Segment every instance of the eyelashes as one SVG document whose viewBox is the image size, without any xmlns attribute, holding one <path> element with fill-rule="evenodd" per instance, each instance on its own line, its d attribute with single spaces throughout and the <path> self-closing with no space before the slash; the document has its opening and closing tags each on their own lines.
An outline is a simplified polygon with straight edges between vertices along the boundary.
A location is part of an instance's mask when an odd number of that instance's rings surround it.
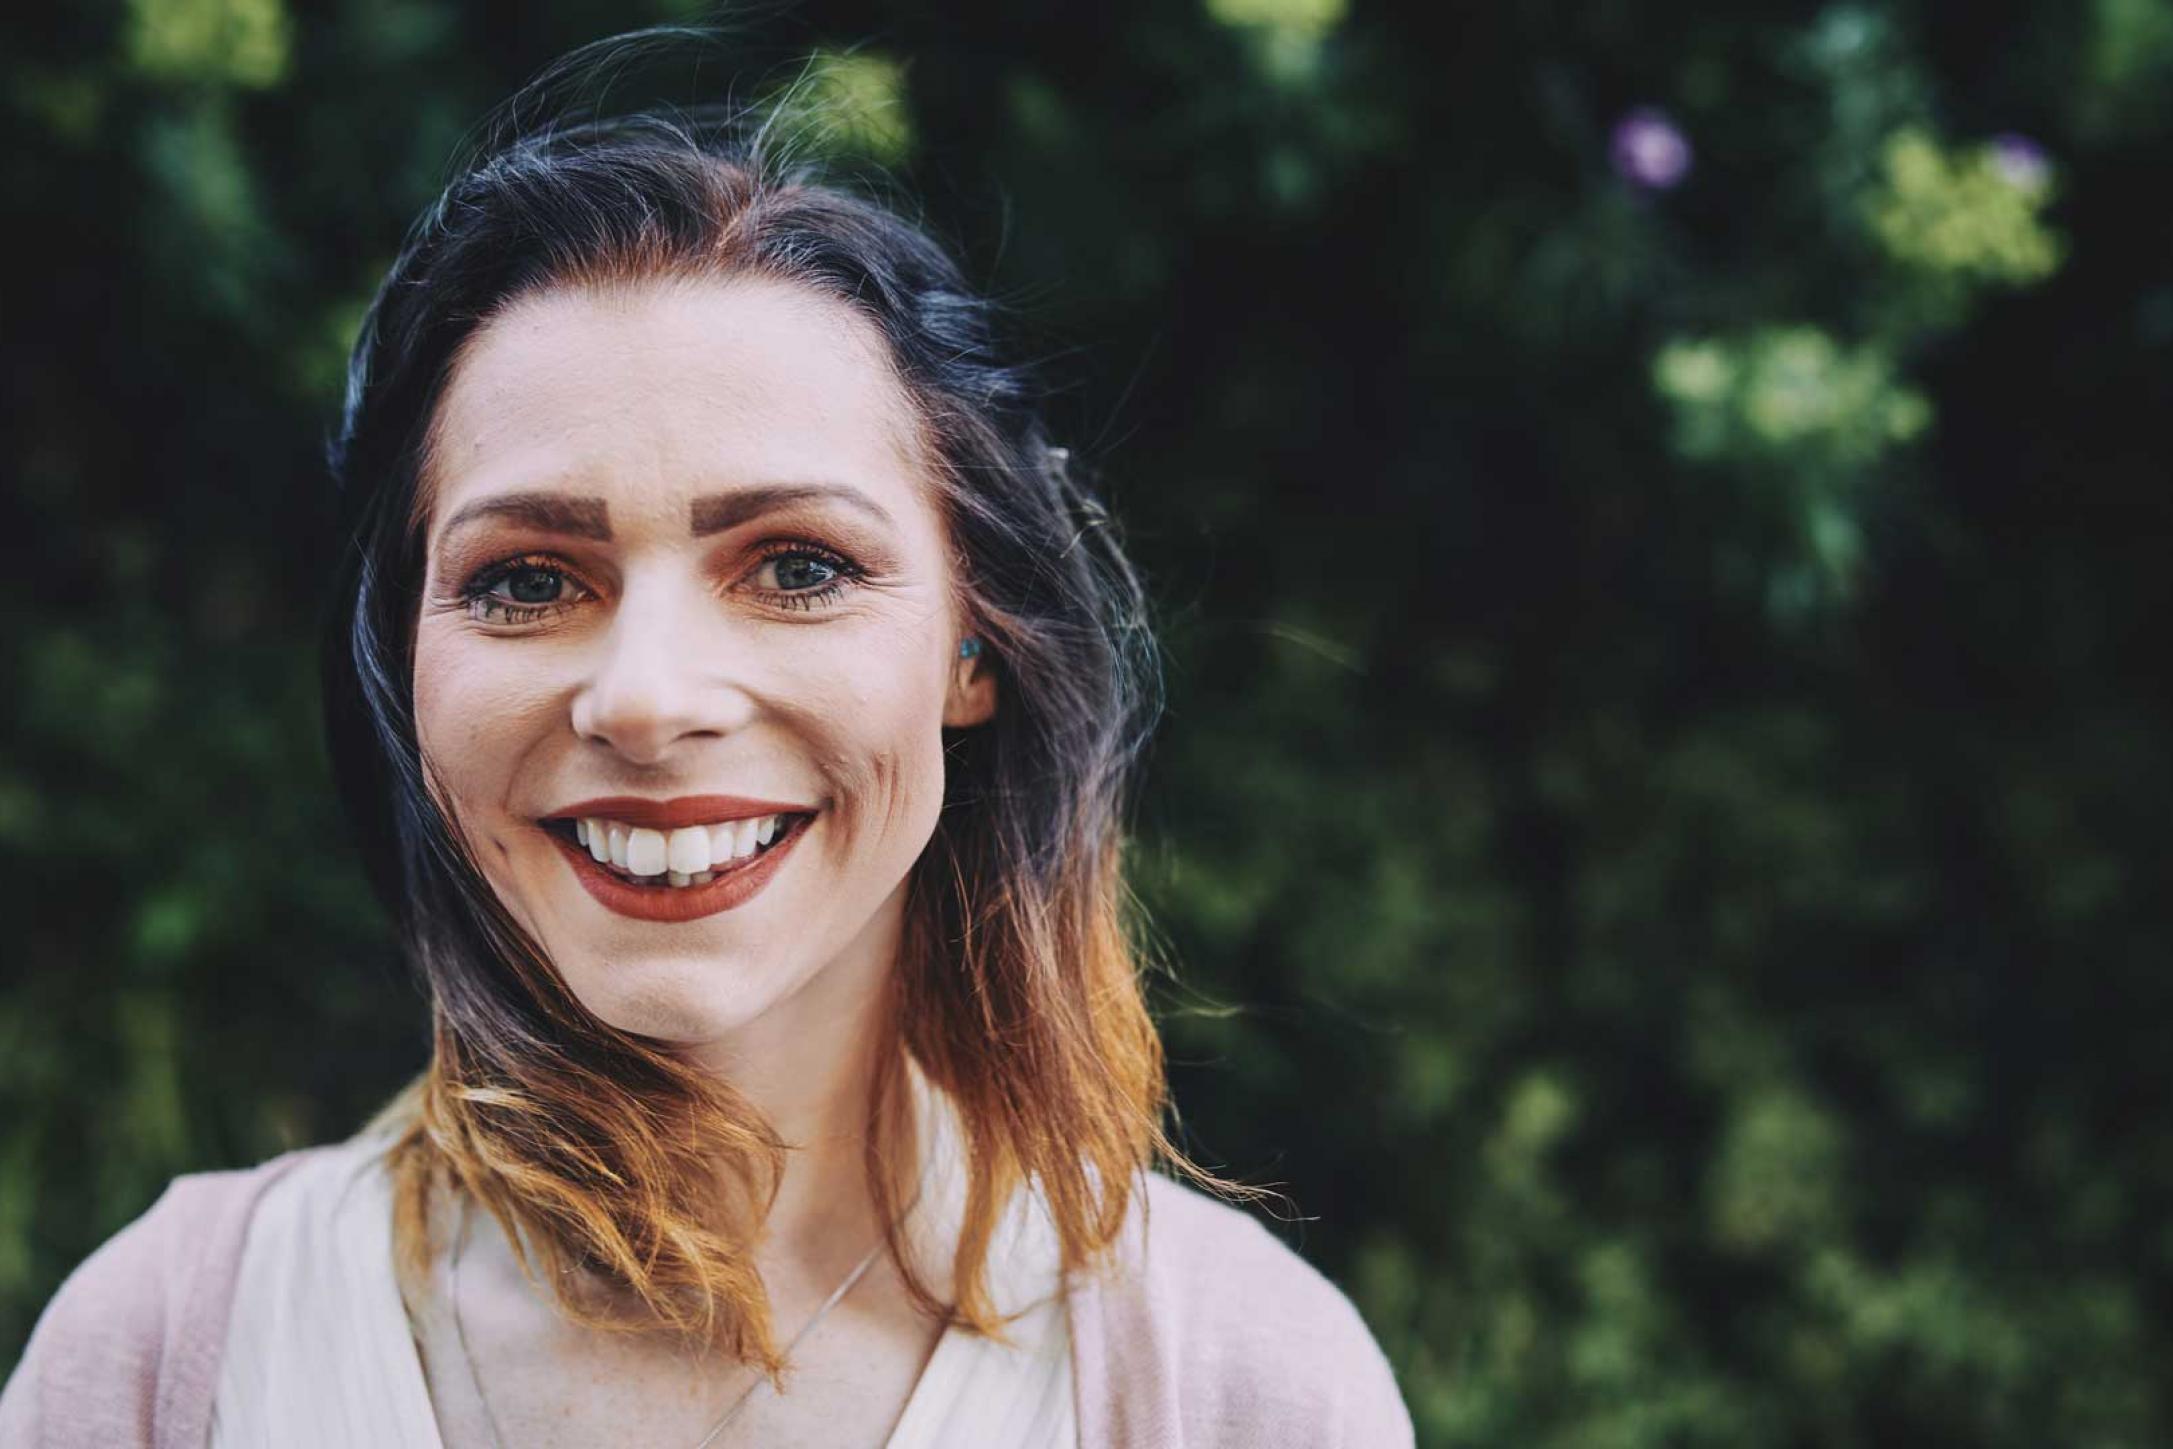
<svg viewBox="0 0 2173 1449">
<path fill-rule="evenodd" d="M 457 605 L 479 623 L 520 626 L 568 612 L 597 595 L 564 560 L 546 553 L 525 553 L 486 564 L 461 585 L 456 594 Z M 866 569 L 832 549 L 800 540 L 779 540 L 760 546 L 755 574 L 776 564 L 781 586 L 787 577 L 806 580 L 810 562 L 820 573 L 803 587 L 777 587 L 752 591 L 764 604 L 802 613 L 831 607 L 843 594 L 867 579 Z M 573 597 L 562 596 L 565 589 L 574 590 Z"/>
<path fill-rule="evenodd" d="M 483 623 L 524 624 L 573 608 L 572 601 L 523 601 L 498 597 L 498 586 L 518 581 L 531 583 L 539 579 L 570 583 L 574 581 L 548 555 L 527 555 L 486 565 L 460 587 L 457 597 L 470 616 Z M 585 586 L 575 585 L 587 593 Z"/>
</svg>

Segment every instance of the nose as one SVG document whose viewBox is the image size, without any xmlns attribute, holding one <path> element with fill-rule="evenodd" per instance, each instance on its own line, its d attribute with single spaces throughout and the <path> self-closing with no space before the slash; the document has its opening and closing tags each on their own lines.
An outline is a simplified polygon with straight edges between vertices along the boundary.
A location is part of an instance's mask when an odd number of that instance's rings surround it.
<svg viewBox="0 0 2173 1449">
<path fill-rule="evenodd" d="M 579 738 L 605 745 L 631 763 L 646 766 L 665 762 L 677 744 L 691 737 L 722 736 L 746 724 L 754 702 L 730 668 L 731 649 L 722 634 L 725 627 L 705 594 L 661 584 L 642 591 L 627 589 L 597 647 L 594 662 L 572 699 L 572 725 Z"/>
</svg>

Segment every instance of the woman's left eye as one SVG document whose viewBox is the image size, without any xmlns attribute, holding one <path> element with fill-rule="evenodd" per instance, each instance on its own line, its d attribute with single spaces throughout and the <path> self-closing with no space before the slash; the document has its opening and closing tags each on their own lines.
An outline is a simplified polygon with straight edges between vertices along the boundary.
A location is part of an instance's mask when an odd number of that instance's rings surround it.
<svg viewBox="0 0 2173 1449">
<path fill-rule="evenodd" d="M 773 604 L 807 611 L 827 604 L 864 576 L 864 571 L 841 555 L 806 544 L 786 544 L 765 555 L 756 573 L 758 578 L 767 575 L 774 578 L 777 587 L 761 590 Z"/>
<path fill-rule="evenodd" d="M 835 571 L 823 560 L 807 554 L 782 555 L 767 562 L 776 567 L 776 577 L 780 586 L 789 589 L 819 585 L 828 581 Z M 809 576 L 811 570 L 819 572 L 814 578 Z"/>
</svg>

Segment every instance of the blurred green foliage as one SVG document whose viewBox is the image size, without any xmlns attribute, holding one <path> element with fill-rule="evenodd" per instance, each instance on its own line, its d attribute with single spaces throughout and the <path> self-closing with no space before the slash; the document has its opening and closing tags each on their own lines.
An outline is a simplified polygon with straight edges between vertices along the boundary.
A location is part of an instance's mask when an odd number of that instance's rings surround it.
<svg viewBox="0 0 2173 1449">
<path fill-rule="evenodd" d="M 748 22 L 748 75 L 799 75 L 838 154 L 892 167 L 1072 383 L 1053 403 L 1060 438 L 1099 466 L 1162 603 L 1171 691 L 1138 821 L 1137 883 L 1180 974 L 1158 986 L 1188 1143 L 1210 1164 L 1289 1188 L 1306 1219 L 1277 1229 L 1349 1288 L 1390 1353 L 1426 1445 L 2160 1444 L 2173 1438 L 2166 1364 L 2173 1293 L 2168 814 L 2168 379 L 2173 376 L 2173 6 L 2162 0 L 1925 4 L 1381 7 L 1320 0 L 1119 1 L 1092 7 L 806 5 Z M 341 838 L 318 741 L 311 642 L 333 547 L 320 453 L 360 308 L 456 145 L 490 104 L 567 47 L 689 5 L 114 0 L 12 13 L 0 62 L 12 267 L 1 401 L 9 514 L 0 816 L 12 937 L 0 971 L 0 1363 L 67 1270 L 183 1173 L 343 1135 L 421 1061 L 423 1016 Z M 714 64 L 676 100 L 723 93 Z"/>
</svg>

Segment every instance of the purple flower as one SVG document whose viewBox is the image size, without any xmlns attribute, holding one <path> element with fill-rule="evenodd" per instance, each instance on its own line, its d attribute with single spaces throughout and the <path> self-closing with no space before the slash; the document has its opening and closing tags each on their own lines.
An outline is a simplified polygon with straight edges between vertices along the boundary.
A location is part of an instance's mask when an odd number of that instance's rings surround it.
<svg viewBox="0 0 2173 1449">
<path fill-rule="evenodd" d="M 2034 191 L 2041 189 L 2049 182 L 2052 169 L 2050 159 L 2042 146 L 2027 136 L 2010 132 L 1995 136 L 1989 144 L 1994 166 L 2008 183 L 2020 189 Z"/>
<path fill-rule="evenodd" d="M 1692 151 L 1682 131 L 1662 112 L 1652 107 L 1639 107 L 1625 114 L 1613 128 L 1609 153 L 1616 171 L 1630 184 L 1650 189 L 1669 189 L 1681 182 L 1691 167 Z"/>
</svg>

